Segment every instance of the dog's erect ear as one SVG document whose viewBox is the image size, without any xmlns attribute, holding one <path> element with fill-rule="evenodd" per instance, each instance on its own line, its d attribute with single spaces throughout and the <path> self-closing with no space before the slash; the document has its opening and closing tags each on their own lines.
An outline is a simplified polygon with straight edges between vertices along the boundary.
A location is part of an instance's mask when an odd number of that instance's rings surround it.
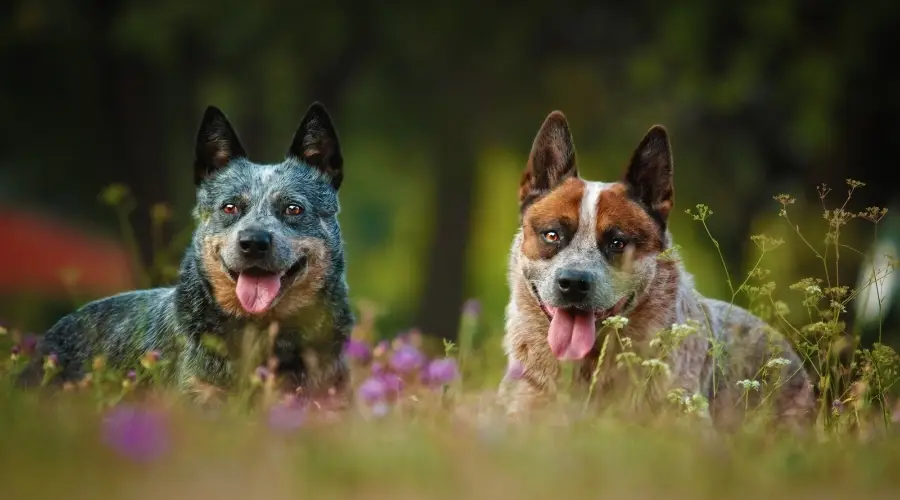
<svg viewBox="0 0 900 500">
<path fill-rule="evenodd" d="M 328 175 L 335 190 L 339 189 L 343 179 L 343 160 L 337 134 L 330 117 L 324 106 L 317 101 L 310 106 L 294 137 L 287 156 L 296 158 Z"/>
<path fill-rule="evenodd" d="M 576 164 L 574 143 L 569 128 L 567 120 L 563 113 L 559 111 L 553 111 L 546 118 L 535 138 L 525 171 L 520 182 L 519 199 L 520 209 L 523 209 L 534 200 L 553 189 L 566 179 L 578 176 Z"/>
<path fill-rule="evenodd" d="M 633 154 L 624 180 L 631 191 L 632 195 L 640 201 L 664 224 L 674 204 L 673 162 L 668 134 L 665 128 L 660 125 L 654 125 L 647 133 Z"/>
<path fill-rule="evenodd" d="M 224 168 L 232 159 L 240 157 L 246 158 L 246 154 L 235 132 L 223 112 L 214 106 L 209 106 L 204 113 L 197 136 L 195 151 L 194 176 L 195 185 L 199 183 L 218 170 Z"/>
</svg>

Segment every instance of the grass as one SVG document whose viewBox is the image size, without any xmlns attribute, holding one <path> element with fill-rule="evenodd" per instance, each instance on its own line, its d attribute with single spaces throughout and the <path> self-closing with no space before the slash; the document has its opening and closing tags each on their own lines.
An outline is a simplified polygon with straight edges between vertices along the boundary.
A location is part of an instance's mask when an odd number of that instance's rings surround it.
<svg viewBox="0 0 900 500">
<path fill-rule="evenodd" d="M 352 361 L 356 400 L 350 411 L 340 412 L 277 395 L 267 367 L 248 367 L 241 390 L 214 411 L 185 402 L 182 397 L 153 382 L 166 361 L 149 354 L 129 372 L 117 373 L 96 359 L 90 381 L 50 393 L 13 389 L 9 379 L 25 360 L 32 346 L 14 329 L 0 332 L 0 497 L 14 499 L 64 496 L 71 499 L 142 498 L 545 498 L 565 496 L 600 498 L 815 498 L 857 495 L 892 498 L 900 486 L 898 444 L 892 413 L 896 381 L 900 380 L 900 357 L 883 343 L 861 349 L 843 322 L 848 307 L 861 291 L 845 286 L 837 273 L 841 252 L 856 252 L 840 240 L 845 225 L 854 219 L 873 224 L 873 234 L 887 211 L 873 207 L 854 214 L 846 209 L 860 182 L 848 180 L 847 198 L 839 208 L 826 208 L 827 187 L 819 187 L 828 236 L 822 246 L 812 244 L 789 218 L 793 197 L 778 195 L 782 216 L 803 244 L 822 265 L 823 278 L 807 278 L 790 286 L 783 299 L 763 264 L 784 242 L 761 234 L 752 238 L 760 256 L 746 277 L 728 281 L 732 304 L 744 297 L 752 310 L 790 338 L 818 383 L 820 415 L 814 432 L 803 435 L 776 434 L 752 421 L 737 434 L 712 434 L 698 417 L 706 402 L 700 398 L 682 399 L 655 418 L 636 420 L 591 412 L 571 394 L 551 412 L 528 423 L 512 423 L 502 417 L 492 396 L 500 375 L 482 372 L 489 363 L 473 346 L 480 331 L 477 302 L 465 306 L 459 344 L 434 345 L 413 330 L 390 341 L 376 341 L 373 311 L 363 308 L 347 352 Z M 666 354 L 698 329 L 696 324 L 684 324 L 660 333 L 655 357 L 627 351 L 606 362 L 632 374 L 638 390 L 667 373 Z M 741 383 L 745 391 L 768 391 L 778 384 L 762 373 Z M 630 344 L 620 334 L 625 318 L 607 319 L 610 332 L 603 340 Z M 688 212 L 703 228 L 714 212 L 700 204 Z M 120 189 L 105 196 L 112 206 L 130 210 L 125 192 Z M 148 283 L 169 275 L 162 259 L 159 270 L 141 274 Z M 872 279 L 864 287 L 874 287 L 881 306 L 879 281 Z M 852 353 L 843 363 L 835 354 L 839 348 Z M 892 272 L 888 269 L 872 269 L 874 277 Z M 677 258 L 677 248 L 660 258 Z M 768 364 L 778 365 L 775 353 Z"/>
<path fill-rule="evenodd" d="M 547 498 L 563 496 L 579 498 L 676 498 L 841 497 L 847 495 L 876 495 L 890 498 L 900 484 L 895 472 L 900 464 L 894 440 L 880 440 L 864 444 L 830 441 L 813 445 L 795 441 L 764 442 L 753 436 L 722 443 L 704 442 L 698 435 L 682 430 L 649 429 L 602 422 L 562 427 L 543 426 L 526 429 L 480 428 L 445 414 L 421 420 L 398 416 L 372 421 L 357 419 L 337 424 L 308 425 L 289 432 L 272 429 L 264 419 L 246 417 L 211 420 L 182 410 L 170 410 L 167 432 L 172 444 L 159 459 L 137 462 L 126 459 L 105 445 L 101 422 L 89 411 L 81 411 L 73 401 L 57 403 L 59 412 L 41 410 L 19 400 L 19 417 L 3 417 L 4 445 L 0 453 L 4 498 L 210 498 Z"/>
</svg>

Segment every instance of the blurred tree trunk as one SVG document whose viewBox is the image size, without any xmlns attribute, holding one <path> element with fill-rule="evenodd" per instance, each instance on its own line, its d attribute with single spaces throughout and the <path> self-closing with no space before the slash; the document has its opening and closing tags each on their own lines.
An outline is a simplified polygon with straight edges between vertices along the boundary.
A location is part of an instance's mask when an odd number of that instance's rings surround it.
<svg viewBox="0 0 900 500">
<path fill-rule="evenodd" d="M 92 17 L 96 23 L 95 36 L 92 42 L 103 75 L 101 80 L 102 92 L 106 97 L 101 103 L 103 126 L 109 139 L 107 146 L 112 150 L 111 180 L 125 184 L 132 191 L 136 204 L 136 210 L 130 221 L 136 238 L 138 263 L 145 267 L 151 263 L 152 255 L 151 225 L 148 211 L 154 203 L 166 201 L 168 183 L 161 129 L 164 118 L 161 114 L 163 101 L 160 91 L 164 82 L 157 68 L 133 55 L 124 55 L 115 51 L 112 41 L 114 34 L 114 23 L 124 2 L 116 0 L 92 2 Z M 140 286 L 149 286 L 144 281 Z"/>
<path fill-rule="evenodd" d="M 171 221 L 163 237 L 163 243 L 167 245 L 168 253 L 162 256 L 166 265 L 173 266 L 167 271 L 173 273 L 167 277 L 165 273 L 160 277 L 169 282 L 177 278 L 177 272 L 184 249 L 189 243 L 189 233 L 194 223 L 191 215 L 191 208 L 196 201 L 191 164 L 194 152 L 194 139 L 204 109 L 209 103 L 198 95 L 200 81 L 208 71 L 210 65 L 208 53 L 201 39 L 196 33 L 188 31 L 181 34 L 177 46 L 176 62 L 170 74 L 171 82 L 167 87 L 169 91 L 167 116 L 170 121 L 167 127 L 167 134 L 178 146 L 171 149 L 177 152 L 177 165 L 169 166 L 171 191 L 172 195 L 170 201 L 174 210 Z"/>
<path fill-rule="evenodd" d="M 447 111 L 437 125 L 433 153 L 436 171 L 436 191 L 434 201 L 434 235 L 427 256 L 427 266 L 419 308 L 415 324 L 426 334 L 454 341 L 457 336 L 466 280 L 466 253 L 471 234 L 474 184 L 476 179 L 476 145 L 470 132 L 472 128 L 471 117 L 458 109 Z M 464 102 L 464 99 L 448 99 L 448 102 Z"/>
</svg>

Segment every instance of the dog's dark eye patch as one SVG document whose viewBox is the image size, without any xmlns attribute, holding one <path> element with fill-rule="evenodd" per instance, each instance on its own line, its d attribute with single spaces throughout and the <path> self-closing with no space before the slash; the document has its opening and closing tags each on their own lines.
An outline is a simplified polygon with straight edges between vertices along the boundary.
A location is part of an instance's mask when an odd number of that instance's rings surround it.
<svg viewBox="0 0 900 500">
<path fill-rule="evenodd" d="M 661 229 L 658 223 L 638 204 L 628 197 L 627 187 L 621 184 L 617 184 L 603 191 L 598 200 L 597 224 L 598 246 L 602 249 L 609 242 L 608 237 L 620 236 L 627 238 L 632 248 L 640 254 L 657 252 L 662 251 Z"/>
<path fill-rule="evenodd" d="M 522 226 L 524 239 L 522 251 L 531 259 L 549 259 L 568 244 L 578 229 L 581 203 L 584 191 L 584 183 L 575 179 L 570 179 L 529 206 L 523 217 Z M 541 234 L 547 231 L 555 231 L 559 237 L 558 242 L 556 237 L 550 238 L 551 242 L 546 241 Z"/>
<path fill-rule="evenodd" d="M 603 231 L 598 241 L 598 247 L 607 258 L 613 258 L 620 253 L 629 245 L 640 247 L 646 243 L 647 237 L 639 231 L 634 231 L 626 232 L 615 225 Z"/>
<path fill-rule="evenodd" d="M 530 229 L 534 235 L 528 239 L 536 241 L 537 257 L 545 260 L 551 258 L 564 248 L 570 244 L 577 228 L 577 224 L 567 219 L 559 219 L 541 224 L 530 225 Z M 543 237 L 549 232 L 555 233 L 555 241 L 551 238 Z"/>
<path fill-rule="evenodd" d="M 617 227 L 612 227 L 603 232 L 600 236 L 600 239 L 597 243 L 601 250 L 608 249 L 612 247 L 620 246 L 623 242 L 626 246 L 631 243 L 636 243 L 638 239 L 631 235 L 626 233 Z"/>
<path fill-rule="evenodd" d="M 293 206 L 300 207 L 302 213 L 308 213 L 320 216 L 327 214 L 330 209 L 332 204 L 323 196 L 318 196 L 313 192 L 307 192 L 297 189 L 284 189 L 271 193 L 268 198 L 267 203 L 271 203 L 271 209 L 275 214 L 284 215 L 288 207 Z"/>
<path fill-rule="evenodd" d="M 225 216 L 226 223 L 233 221 L 246 213 L 249 205 L 246 200 L 240 197 L 226 197 L 219 203 L 218 203 L 216 212 Z"/>
<path fill-rule="evenodd" d="M 546 243 L 555 247 L 561 248 L 567 245 L 571 240 L 574 235 L 574 231 L 573 224 L 565 220 L 560 220 L 552 223 L 533 227 L 538 236 L 551 232 L 555 233 L 559 237 L 557 241 L 552 243 L 548 242 Z M 542 241 L 547 242 L 543 238 Z"/>
<path fill-rule="evenodd" d="M 623 240 L 627 240 L 631 242 L 632 238 L 618 227 L 614 226 L 609 228 L 602 232 L 599 241 L 600 244 L 608 243 L 616 239 Z"/>
</svg>

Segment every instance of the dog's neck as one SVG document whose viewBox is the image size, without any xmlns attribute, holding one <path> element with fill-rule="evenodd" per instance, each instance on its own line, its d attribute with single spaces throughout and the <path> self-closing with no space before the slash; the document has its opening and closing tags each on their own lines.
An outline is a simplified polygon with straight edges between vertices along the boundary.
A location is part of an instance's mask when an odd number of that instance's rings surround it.
<svg viewBox="0 0 900 500">
<path fill-rule="evenodd" d="M 678 261 L 660 261 L 652 280 L 639 295 L 632 310 L 626 314 L 628 321 L 626 329 L 628 335 L 636 341 L 650 340 L 659 332 L 677 323 L 683 323 L 688 319 L 697 317 L 700 307 L 699 298 L 694 294 L 693 278 Z"/>
</svg>

